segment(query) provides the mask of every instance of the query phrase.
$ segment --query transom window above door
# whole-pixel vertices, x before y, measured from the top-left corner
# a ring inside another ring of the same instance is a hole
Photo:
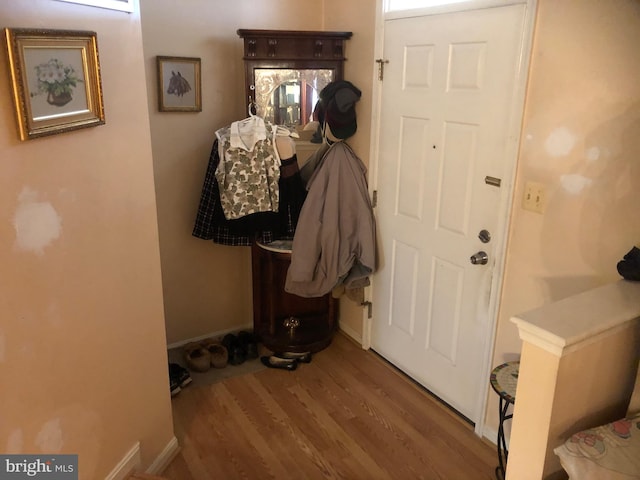
[[[384,11],[387,12],[408,10],[446,5],[454,3],[461,3],[470,0],[385,0],[384,5]]]

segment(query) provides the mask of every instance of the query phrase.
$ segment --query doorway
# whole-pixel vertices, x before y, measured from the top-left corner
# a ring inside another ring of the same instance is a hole
[[[478,433],[484,408],[503,259],[504,240],[511,198],[519,133],[530,33],[527,29],[528,5],[520,4],[470,10],[449,10],[427,15],[384,19],[383,35],[384,76],[380,86],[380,103],[373,188],[377,191],[380,266],[373,280],[372,296],[374,312],[369,336],[372,348],[474,423]]]

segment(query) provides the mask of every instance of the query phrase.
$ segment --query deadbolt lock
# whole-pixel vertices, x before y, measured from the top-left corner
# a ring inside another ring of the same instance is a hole
[[[490,232],[485,229],[484,229],[479,232],[478,237],[481,241],[483,243],[487,243],[491,240],[491,236]]]

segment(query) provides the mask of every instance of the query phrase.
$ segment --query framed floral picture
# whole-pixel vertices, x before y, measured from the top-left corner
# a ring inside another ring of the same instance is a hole
[[[24,140],[105,124],[105,120],[98,53],[97,36],[95,32],[62,30],[38,29],[5,28],[14,102],[20,138]]]
[[[201,58],[157,56],[158,94],[159,110],[165,112],[175,111],[190,112],[202,112],[201,93]]]

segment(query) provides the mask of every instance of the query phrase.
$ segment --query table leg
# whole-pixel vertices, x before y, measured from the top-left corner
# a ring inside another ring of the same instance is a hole
[[[512,418],[513,414],[507,415],[507,413],[510,402],[505,401],[502,397],[500,397],[499,406],[499,426],[497,438],[497,450],[499,465],[495,468],[495,473],[497,480],[504,480],[506,471],[506,467],[508,455],[508,450],[506,444],[506,440],[504,430],[504,422],[507,420]]]

